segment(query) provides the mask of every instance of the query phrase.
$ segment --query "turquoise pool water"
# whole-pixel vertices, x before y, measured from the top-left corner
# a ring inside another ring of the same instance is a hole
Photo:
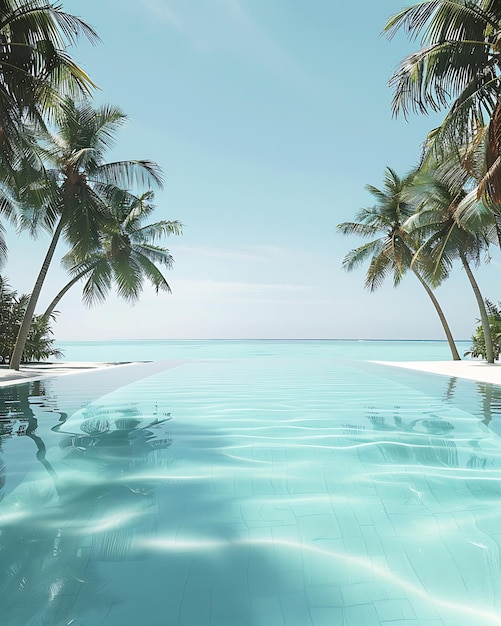
[[[189,346],[167,356],[183,362],[175,367],[161,361],[13,386],[0,390],[0,613],[2,626],[379,626],[464,626],[501,624],[501,512],[500,435],[501,387],[399,370],[355,359],[346,361],[324,344],[253,343],[249,350]]]

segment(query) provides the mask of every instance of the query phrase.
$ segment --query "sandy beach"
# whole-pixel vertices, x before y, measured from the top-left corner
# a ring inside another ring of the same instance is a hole
[[[445,376],[462,378],[475,381],[501,385],[501,363],[489,364],[480,360],[470,360],[454,361],[449,361],[371,361],[379,364],[431,373]],[[22,365],[19,371],[10,370],[7,366],[0,366],[0,387],[39,379],[49,376],[58,376],[76,374],[84,372],[115,367],[125,367],[134,363],[132,362],[62,362],[60,363],[35,363]]]

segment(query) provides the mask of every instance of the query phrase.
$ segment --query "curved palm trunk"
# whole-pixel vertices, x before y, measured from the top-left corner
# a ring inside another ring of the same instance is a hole
[[[497,212],[493,212],[495,225],[496,233],[498,241],[498,244],[501,248],[501,216]]]
[[[43,316],[47,318],[51,315],[54,309],[62,298],[72,286],[78,282],[83,276],[90,271],[90,269],[86,269],[70,280],[60,291],[54,298],[49,305],[45,311]]]
[[[480,291],[479,287],[464,254],[460,251],[460,256],[462,263],[467,275],[476,298],[480,314],[481,322],[484,335],[484,339],[486,351],[486,357],[487,363],[494,363],[494,353],[491,330],[485,303]]]
[[[47,272],[51,262],[64,225],[63,218],[61,217],[54,232],[49,248],[47,252],[33,290],[17,336],[16,343],[10,360],[9,369],[19,370],[20,365],[25,345],[29,332],[35,309]]]
[[[436,298],[431,289],[416,269],[412,265],[412,270],[427,293],[431,300],[439,317],[451,351],[453,360],[461,360],[451,332],[444,314]]]
[[[26,431],[26,435],[34,441],[37,447],[36,458],[44,467],[52,480],[56,492],[60,497],[59,482],[59,477],[51,464],[46,460],[46,447],[42,439],[38,436],[34,434],[38,425],[36,418],[29,417],[29,425]]]

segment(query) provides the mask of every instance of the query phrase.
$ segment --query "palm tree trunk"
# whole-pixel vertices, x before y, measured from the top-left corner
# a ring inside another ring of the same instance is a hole
[[[451,332],[444,314],[436,298],[431,289],[416,269],[412,266],[410,267],[427,293],[431,300],[439,317],[451,351],[453,360],[457,361],[461,360]]]
[[[496,233],[498,240],[498,244],[501,248],[501,217],[498,212],[493,211]]]
[[[476,298],[480,314],[481,321],[484,337],[487,363],[494,363],[494,353],[491,330],[486,307],[478,285],[464,254],[460,251],[460,256],[462,263],[467,275]]]
[[[84,275],[90,271],[90,269],[85,269],[87,270],[83,271],[70,280],[60,291],[54,298],[45,311],[43,316],[47,318],[51,315],[54,309],[62,298],[72,286],[78,282]]]
[[[25,345],[29,332],[34,313],[39,296],[59,239],[63,229],[64,224],[63,217],[61,217],[54,232],[49,248],[47,252],[33,290],[19,330],[9,366],[10,369],[19,370],[20,365]]]

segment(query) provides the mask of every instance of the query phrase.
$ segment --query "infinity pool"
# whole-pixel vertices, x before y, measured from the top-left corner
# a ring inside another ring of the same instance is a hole
[[[292,353],[188,362],[174,367],[158,362],[16,385],[0,390],[0,619],[2,626],[469,626],[501,624],[501,445],[500,432],[501,388],[354,361],[347,363],[324,354],[306,359]]]

